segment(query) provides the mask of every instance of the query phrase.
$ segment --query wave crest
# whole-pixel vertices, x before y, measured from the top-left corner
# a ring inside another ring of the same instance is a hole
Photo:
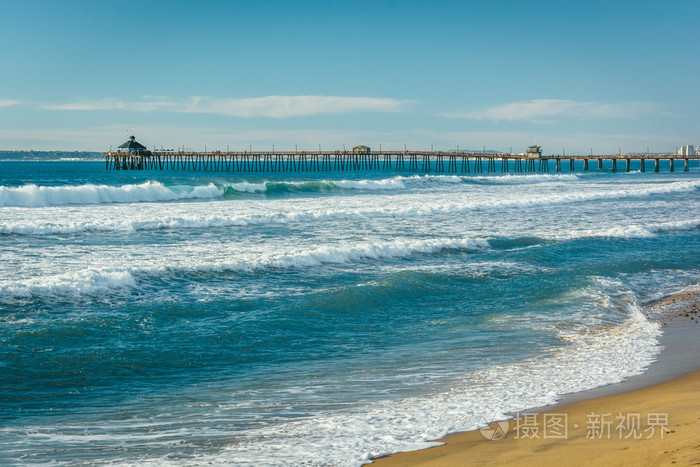
[[[449,250],[476,251],[489,248],[489,240],[476,238],[434,238],[420,240],[366,241],[354,243],[296,248],[280,251],[276,249],[235,253],[221,257],[211,257],[206,250],[197,250],[181,261],[174,262],[165,255],[161,258],[152,258],[147,267],[126,267],[116,270],[112,264],[103,268],[97,266],[84,270],[11,281],[0,281],[0,302],[37,297],[51,298],[101,295],[108,291],[124,291],[136,287],[135,277],[168,275],[173,273],[230,272],[253,272],[269,270],[307,268],[334,264],[338,265],[370,260],[388,260],[398,258],[406,258],[416,255],[436,253]]]
[[[192,187],[186,186],[177,186],[167,187],[158,181],[148,181],[140,184],[132,184],[117,186],[87,184],[76,186],[38,186],[34,184],[29,184],[19,187],[0,187],[0,207],[40,207],[79,204],[125,203],[144,202],[171,201],[182,199],[197,199],[216,198],[221,196],[222,192],[213,184]]]

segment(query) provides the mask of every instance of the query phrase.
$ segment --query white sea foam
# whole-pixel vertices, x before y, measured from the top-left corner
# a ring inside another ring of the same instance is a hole
[[[11,301],[19,298],[94,295],[112,291],[127,290],[136,287],[135,274],[148,275],[165,275],[175,272],[216,272],[223,271],[248,272],[269,269],[283,269],[306,268],[328,264],[346,264],[360,261],[402,258],[448,250],[473,251],[487,249],[489,245],[486,239],[460,238],[434,238],[421,240],[399,239],[391,241],[366,241],[333,245],[280,247],[276,246],[246,247],[237,243],[223,244],[213,251],[209,244],[184,245],[172,250],[163,247],[157,255],[146,258],[138,256],[140,261],[130,260],[125,252],[118,261],[125,261],[121,268],[115,266],[115,260],[102,258],[97,252],[95,260],[89,268],[26,278],[5,278],[0,281],[0,300]]]
[[[423,174],[422,175],[402,176],[396,176],[388,179],[372,180],[359,180],[355,181],[351,180],[338,181],[332,182],[344,188],[397,190],[409,187],[423,187],[427,185],[452,185],[476,181],[485,182],[494,182],[506,184],[522,183],[545,182],[574,181],[579,180],[578,175],[568,174],[533,174],[513,175],[509,174],[497,175],[484,175],[480,176],[472,175],[447,175]]]
[[[545,206],[609,199],[642,198],[667,193],[679,193],[695,190],[700,186],[700,181],[682,181],[665,184],[634,184],[614,189],[593,187],[582,190],[514,191],[496,196],[471,190],[447,191],[426,196],[421,193],[401,193],[384,196],[379,194],[371,198],[347,197],[334,200],[334,206],[331,210],[324,199],[314,198],[298,202],[292,199],[208,201],[206,205],[197,204],[181,206],[179,202],[166,205],[143,203],[133,209],[126,206],[104,206],[99,211],[81,212],[78,207],[70,206],[70,210],[63,211],[30,209],[0,212],[0,234],[26,234],[35,235],[66,234],[90,231],[132,231],[162,229],[197,228],[277,224],[322,221],[428,217],[438,215],[460,215],[482,210]],[[194,190],[183,189],[179,195],[176,187],[167,188],[159,184],[150,182],[145,188],[166,191],[163,197],[219,197],[222,190],[210,184]],[[584,232],[578,236],[635,236],[633,231],[615,233],[615,229],[635,229],[627,225],[611,226],[608,233]],[[653,235],[668,229],[661,225],[657,230],[640,224],[636,236]],[[252,184],[240,187],[253,191],[263,187]]]
[[[475,176],[472,178],[481,181],[495,182],[508,184],[517,183],[546,182],[571,181],[576,181],[580,180],[580,176],[573,174],[523,174],[519,175],[511,174],[504,174],[502,175],[485,175]],[[471,179],[468,177],[463,177],[466,179]]]
[[[700,188],[700,181],[680,181],[666,184],[637,185],[629,185],[622,189],[583,190],[579,191],[570,190],[562,193],[548,193],[545,195],[538,195],[530,197],[522,197],[518,199],[510,199],[494,202],[493,206],[510,206],[543,205],[590,201],[605,199],[612,199],[634,197],[645,197],[660,194],[685,192],[694,191]]]
[[[50,297],[54,296],[67,297],[76,297],[82,295],[93,295],[106,293],[121,289],[130,289],[136,286],[135,280],[128,270],[112,270],[89,268],[60,274],[38,276],[14,281],[0,281],[0,300],[36,297]]]
[[[261,193],[267,191],[266,183],[258,183],[242,182],[237,183],[233,183],[226,185],[227,189],[229,187],[234,190],[240,192],[257,193]]]
[[[364,242],[341,246],[324,245],[299,252],[281,254],[276,252],[262,255],[255,261],[224,263],[212,266],[217,269],[244,270],[253,270],[265,268],[290,268],[318,266],[324,264],[342,264],[371,259],[383,259],[408,257],[417,254],[435,253],[439,251],[451,249],[467,251],[484,249],[488,248],[488,241],[484,239],[451,239],[438,238],[423,240],[398,240],[387,242]],[[202,265],[201,269],[210,269],[210,265]]]
[[[543,235],[543,238],[557,240],[573,240],[583,238],[646,238],[652,238],[658,236],[659,233],[675,231],[692,230],[700,227],[700,218],[686,220],[644,224],[620,225],[598,229],[570,229],[560,232],[553,232]]]
[[[403,176],[395,177],[398,179],[413,185],[418,184],[418,185],[431,184],[443,184],[452,185],[462,183],[468,181],[470,177],[453,175],[440,175],[426,174],[424,175]]]
[[[392,178],[379,180],[344,180],[331,182],[339,187],[347,189],[376,190],[397,190],[404,189],[406,186],[403,180],[403,177],[396,177]]]

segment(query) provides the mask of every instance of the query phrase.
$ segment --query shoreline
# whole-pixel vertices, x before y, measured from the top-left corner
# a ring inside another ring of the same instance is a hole
[[[584,391],[563,395],[556,404],[534,408],[511,414],[511,419],[492,423],[483,429],[454,433],[436,441],[444,444],[420,450],[396,453],[372,459],[371,465],[386,466],[420,465],[431,466],[475,465],[641,465],[665,463],[681,465],[700,464],[700,448],[697,441],[697,433],[700,428],[700,361],[697,356],[700,352],[700,290],[685,290],[651,301],[644,307],[650,318],[658,320],[663,326],[659,342],[662,347],[658,357],[645,372],[620,382]],[[560,437],[544,437],[544,427],[556,420],[567,422],[558,424]],[[667,421],[662,438],[660,426],[653,423]],[[609,432],[596,437],[598,428]],[[653,430],[656,436],[645,438]]]

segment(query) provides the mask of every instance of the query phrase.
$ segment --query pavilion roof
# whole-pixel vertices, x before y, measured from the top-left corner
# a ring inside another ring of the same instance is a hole
[[[134,136],[132,135],[131,134],[128,141],[117,147],[121,149],[137,150],[146,149],[146,147],[136,141]]]

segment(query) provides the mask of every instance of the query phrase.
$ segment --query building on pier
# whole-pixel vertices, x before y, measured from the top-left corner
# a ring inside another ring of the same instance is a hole
[[[369,154],[371,150],[370,151],[370,147],[362,145],[358,145],[358,146],[353,147],[353,153],[358,154]]]
[[[119,146],[118,147],[118,151],[124,150],[128,152],[133,152],[131,151],[138,152],[145,151],[147,148],[135,140],[135,136],[131,135],[127,141]]]
[[[542,149],[540,146],[536,145],[531,145],[533,146],[528,146],[527,151],[527,156],[530,157],[541,157],[542,155]]]

